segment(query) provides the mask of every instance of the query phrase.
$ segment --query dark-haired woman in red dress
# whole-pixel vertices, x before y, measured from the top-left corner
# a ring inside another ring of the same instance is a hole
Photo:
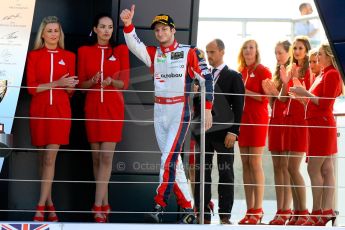
[[[113,158],[116,145],[122,138],[122,134],[124,115],[124,100],[122,92],[117,90],[122,90],[127,89],[129,81],[129,52],[127,46],[123,45],[114,46],[112,40],[114,25],[112,18],[106,14],[100,14],[95,19],[93,24],[92,33],[94,40],[94,44],[90,46],[84,46],[78,49],[78,72],[80,79],[80,87],[86,89],[85,113],[87,137],[92,149],[93,165],[93,169],[95,180],[103,183],[96,183],[95,202],[92,209],[94,213],[94,218],[96,222],[106,222],[110,209],[108,201],[108,183],[111,175]]]
[[[308,210],[306,206],[306,191],[304,179],[300,171],[300,166],[308,145],[307,132],[307,123],[304,117],[305,111],[305,100],[289,97],[289,89],[293,86],[303,85],[308,90],[313,81],[310,74],[308,53],[311,48],[308,37],[304,36],[297,36],[294,41],[292,47],[291,63],[287,72],[282,65],[281,72],[281,77],[283,84],[280,94],[280,100],[288,102],[284,112],[286,125],[284,139],[284,148],[289,157],[288,170],[291,177],[294,212],[287,225],[303,225],[307,220]]]

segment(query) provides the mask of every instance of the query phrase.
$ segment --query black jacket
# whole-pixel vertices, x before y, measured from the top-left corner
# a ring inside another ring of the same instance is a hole
[[[227,125],[223,124],[213,124],[212,128],[207,131],[206,135],[210,135],[219,138],[225,138],[226,134],[229,132],[239,135],[239,124],[241,121],[244,103],[244,94],[245,92],[244,85],[241,74],[236,71],[232,70],[225,66],[220,73],[217,81],[214,86],[214,97],[212,113],[213,115],[213,123],[231,123]],[[200,121],[200,97],[198,93],[193,99],[194,111],[193,121]],[[194,135],[199,136],[200,130],[200,125],[195,125],[191,128]],[[224,95],[229,94],[231,95]]]

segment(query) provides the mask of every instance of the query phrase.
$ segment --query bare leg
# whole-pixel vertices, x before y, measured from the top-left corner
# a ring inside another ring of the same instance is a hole
[[[324,158],[315,157],[311,157],[309,158],[308,167],[308,172],[311,182],[312,187],[313,203],[313,211],[318,210],[320,210],[322,205],[322,195],[323,191],[322,187],[324,184],[324,180],[321,173],[321,168],[324,163]]]
[[[100,146],[100,151],[101,149],[99,160],[99,168],[97,174],[96,192],[95,195],[95,204],[96,206],[107,205],[108,203],[108,183],[110,179],[112,168],[112,164],[116,143],[110,142],[103,142]]]
[[[322,197],[322,209],[324,210],[333,209],[334,207],[335,184],[334,166],[332,157],[325,159],[321,169],[323,178],[324,180],[324,185]]]
[[[103,153],[100,153],[101,143],[91,143],[91,149],[93,150],[92,154],[93,164],[93,172],[95,180],[97,180],[97,175],[99,171],[100,166],[100,162],[101,154]],[[105,196],[104,194],[104,198],[102,201],[102,206],[105,206],[109,204],[108,201],[108,191],[107,189]]]
[[[253,184],[251,176],[249,161],[249,148],[247,147],[242,147],[240,148],[242,164],[243,172],[243,179],[245,195],[246,200],[247,210],[253,208],[254,208],[254,201],[255,203],[254,196],[254,190],[252,185],[247,185],[249,184]]]
[[[40,192],[40,196],[38,204],[38,206],[45,206],[49,198],[52,203],[51,198],[51,194],[52,182],[54,178],[55,170],[55,164],[56,158],[60,145],[52,144],[46,146],[46,149],[43,153],[41,158],[42,160],[42,168],[41,179],[42,179]],[[43,215],[39,212],[36,212],[35,216],[40,217]]]
[[[277,152],[272,152],[272,158],[274,173],[275,188],[276,194],[277,206],[277,210],[283,210],[284,200],[284,187],[282,187],[280,186],[284,184],[284,177],[282,168],[281,163],[281,157],[282,157],[281,153]]]
[[[290,180],[290,176],[288,170],[288,163],[289,159],[286,154],[287,153],[282,153],[280,161],[280,166],[282,170],[283,178],[283,201],[282,210],[288,210],[291,208],[292,196]]]
[[[262,205],[264,193],[264,185],[265,181],[264,172],[262,166],[262,155],[264,147],[250,147],[249,150],[250,154],[249,159],[250,170],[251,174],[252,182],[254,185],[253,189],[254,191],[254,209],[258,209],[262,208]]]
[[[303,178],[300,172],[300,165],[302,161],[303,153],[295,152],[290,152],[289,162],[288,165],[288,169],[290,176],[292,184],[297,187],[294,187],[294,191],[295,191],[297,196],[298,208],[299,209],[296,209],[301,211],[306,210],[306,192],[305,183]]]

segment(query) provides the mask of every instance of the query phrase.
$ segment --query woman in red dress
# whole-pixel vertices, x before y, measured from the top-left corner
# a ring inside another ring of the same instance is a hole
[[[266,79],[271,79],[272,75],[268,68],[260,64],[260,55],[257,43],[255,40],[248,40],[243,43],[238,56],[239,70],[242,74],[245,85],[245,104],[240,129],[239,140],[239,144],[243,169],[243,178],[247,207],[247,213],[244,218],[238,224],[256,224],[260,223],[263,215],[262,204],[264,192],[264,172],[262,166],[262,155],[266,142],[268,126],[268,100],[262,86],[262,81]],[[253,186],[247,185],[249,184],[256,184]]]
[[[304,179],[299,170],[303,157],[303,156],[307,149],[308,140],[307,139],[307,124],[304,118],[305,108],[304,110],[305,99],[299,99],[288,97],[290,87],[302,85],[307,89],[309,89],[312,82],[312,79],[310,75],[308,53],[311,47],[307,36],[297,36],[293,43],[293,49],[291,57],[291,64],[287,72],[284,66],[281,67],[281,77],[283,84],[279,99],[283,101],[287,101],[287,106],[284,112],[286,124],[284,142],[284,150],[287,151],[289,156],[288,169],[293,187],[292,190],[294,209],[294,214],[287,224],[288,225],[303,225],[307,220],[308,210],[306,207],[306,191]]]
[[[86,94],[85,111],[87,137],[92,149],[93,169],[95,180],[104,183],[96,183],[95,202],[92,209],[94,213],[94,218],[96,222],[106,222],[110,211],[110,207],[108,201],[108,182],[110,178],[115,147],[117,142],[121,141],[124,116],[124,100],[122,92],[116,90],[123,90],[128,87],[129,79],[129,52],[127,46],[124,45],[114,46],[112,40],[114,25],[111,16],[104,14],[97,16],[94,21],[92,34],[94,41],[94,45],[80,47],[78,51],[78,72],[80,79],[80,88],[89,89]]]
[[[308,97],[306,108],[306,119],[308,123],[308,135],[309,139],[308,152],[309,159],[308,164],[308,173],[311,181],[313,198],[313,210],[307,221],[304,225],[325,226],[331,219],[333,224],[335,220],[336,216],[333,209],[335,191],[334,158],[337,153],[337,132],[335,119],[333,113],[333,107],[336,97],[340,96],[342,92],[342,81],[341,76],[337,68],[336,62],[329,43],[324,43],[319,47],[318,57],[319,63],[322,69],[322,73],[315,80],[308,92],[304,87],[298,86],[289,89],[299,96]]]
[[[275,73],[272,81],[268,79],[263,82],[263,86],[266,93],[267,94],[271,95],[270,100],[270,104],[272,109],[268,134],[268,148],[271,152],[274,171],[274,175],[277,204],[277,211],[275,217],[268,223],[272,225],[285,225],[286,222],[291,214],[291,206],[292,198],[290,184],[290,176],[288,170],[288,158],[284,149],[284,143],[285,121],[283,113],[286,107],[286,103],[279,100],[278,99],[279,92],[282,86],[282,82],[280,78],[280,66],[282,65],[286,67],[289,65],[291,43],[287,40],[283,41],[279,41],[276,45],[275,52],[277,63]]]
[[[58,221],[51,195],[52,185],[52,180],[54,179],[55,163],[57,153],[61,145],[69,144],[69,136],[71,124],[71,111],[69,97],[72,89],[78,82],[75,75],[75,55],[68,51],[64,50],[64,36],[61,25],[57,17],[53,16],[49,16],[44,18],[38,30],[33,50],[29,52],[27,60],[27,82],[28,90],[32,97],[30,108],[30,128],[32,145],[36,146],[42,151],[39,151],[41,178],[45,182],[41,182],[40,198],[36,210],[34,221],[44,221],[44,211],[49,210],[47,221]]]

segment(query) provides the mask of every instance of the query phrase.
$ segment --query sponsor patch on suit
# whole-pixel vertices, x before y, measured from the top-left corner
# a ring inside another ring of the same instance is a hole
[[[184,58],[184,51],[179,51],[181,52],[172,52],[171,55],[171,60],[175,60]]]

